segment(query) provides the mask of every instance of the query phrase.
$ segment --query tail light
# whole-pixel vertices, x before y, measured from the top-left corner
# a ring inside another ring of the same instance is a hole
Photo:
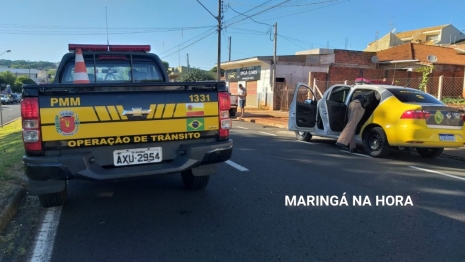
[[[23,130],[22,135],[25,148],[26,151],[42,151],[42,144],[40,130],[39,102],[37,97],[33,98],[24,98],[21,103],[21,110],[22,124]]]
[[[432,114],[426,111],[420,110],[409,110],[407,111],[406,111],[402,114],[401,119],[428,119],[431,115]]]
[[[230,103],[230,95],[226,92],[220,92],[218,96],[219,108],[219,125],[220,127],[219,132],[219,136],[220,140],[225,140],[229,138],[229,130],[230,130],[232,126],[232,122],[229,115]]]

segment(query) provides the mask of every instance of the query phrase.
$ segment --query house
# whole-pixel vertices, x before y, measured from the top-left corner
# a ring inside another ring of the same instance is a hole
[[[452,25],[450,24],[424,28],[401,32],[394,34],[392,31],[381,38],[368,44],[367,48],[363,51],[369,51],[374,52],[387,49],[396,46],[406,43],[412,43],[430,45],[442,46],[446,46],[453,45],[460,42],[465,41],[465,34]]]
[[[8,71],[15,75],[16,77],[21,76],[26,76],[30,78],[37,83],[41,82],[40,81],[39,73],[43,74],[42,73],[41,70],[33,69],[23,69],[4,67],[0,67],[0,72],[6,72]]]
[[[416,85],[421,79],[422,73],[416,72],[417,68],[434,65],[434,70],[430,76],[436,79],[431,82],[431,91],[437,92],[437,82],[440,76],[448,77],[448,92],[453,96],[461,95],[464,87],[465,57],[465,50],[454,48],[411,43],[405,43],[376,52],[356,51],[337,49],[317,49],[298,52],[294,55],[276,57],[276,64],[275,83],[273,87],[273,56],[259,56],[221,63],[221,68],[225,69],[225,80],[232,94],[236,94],[238,85],[243,84],[246,88],[248,93],[246,106],[252,108],[267,107],[272,110],[287,109],[292,97],[292,90],[298,82],[305,83],[312,87],[316,83],[321,93],[334,84],[347,82],[348,84],[353,83],[356,78],[361,77],[372,79],[386,79],[390,82],[396,81],[399,85]]]

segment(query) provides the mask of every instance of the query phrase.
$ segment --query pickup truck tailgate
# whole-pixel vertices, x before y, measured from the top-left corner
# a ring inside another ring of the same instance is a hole
[[[128,93],[86,94],[75,96],[42,95],[39,100],[42,137],[45,149],[60,148],[68,148],[142,143],[174,141],[204,138],[218,135],[218,96],[216,92],[185,92],[179,93],[171,92]]]

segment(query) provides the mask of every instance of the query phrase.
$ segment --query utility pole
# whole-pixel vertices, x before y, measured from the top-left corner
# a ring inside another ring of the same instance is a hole
[[[231,61],[231,36],[229,36],[229,60],[227,61]]]
[[[274,90],[276,78],[276,70],[277,66],[276,65],[277,61],[276,57],[277,47],[277,23],[275,23],[274,28],[274,48],[273,65],[273,73],[272,86],[272,90]]]
[[[220,66],[221,62],[221,33],[222,9],[222,0],[219,0],[218,3],[218,16],[214,16],[199,0],[196,1],[206,10],[217,20],[218,24],[218,46],[217,65],[217,81],[220,81],[221,79],[221,70]]]
[[[189,63],[189,55],[187,52],[187,73],[189,73],[190,66]]]
[[[221,22],[222,18],[221,14],[222,8],[222,0],[219,0],[218,3],[218,14],[217,18],[218,24],[218,45],[217,64],[217,81],[220,81],[221,79],[221,67],[220,69],[221,61]]]

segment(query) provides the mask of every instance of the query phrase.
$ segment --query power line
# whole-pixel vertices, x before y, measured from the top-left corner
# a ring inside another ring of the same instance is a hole
[[[215,31],[212,32],[198,40],[180,49],[176,50],[176,51],[162,57],[161,57],[162,59],[177,53],[180,51],[185,49],[203,40],[207,37],[215,33]],[[181,46],[179,45],[174,48]],[[173,47],[171,50],[174,49]]]
[[[216,25],[215,27],[211,28],[208,30],[182,43],[172,48],[167,50],[160,53],[158,54],[160,55],[164,53],[168,52],[176,48],[177,48],[177,46],[183,45],[197,38],[201,37],[205,37],[210,35],[216,31]],[[204,36],[204,35],[208,33],[209,33],[208,35]],[[213,28],[213,32],[211,32],[212,30]]]
[[[245,18],[236,22],[234,22],[228,25],[229,26],[230,26],[237,23],[242,21],[248,18],[250,18],[257,15],[267,11],[271,9],[275,8],[285,3],[290,1],[291,0],[286,0],[278,4],[263,10],[252,15],[248,16]]]

